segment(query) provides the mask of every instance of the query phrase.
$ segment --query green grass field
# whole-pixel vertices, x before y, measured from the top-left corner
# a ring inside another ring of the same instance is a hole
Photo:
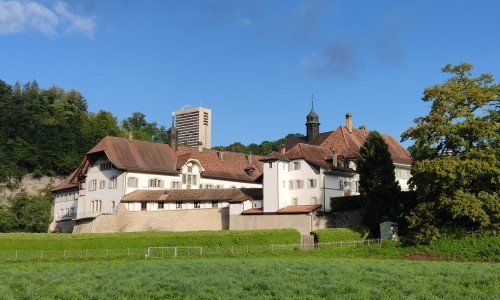
[[[150,259],[130,260],[22,263],[2,263],[0,270],[0,294],[2,299],[214,299],[374,299],[500,299],[500,265],[492,263],[440,262],[396,260],[329,258],[311,256],[305,251],[301,257],[278,256],[235,258],[169,259]]]
[[[342,246],[322,245],[314,249],[302,250],[297,246],[298,232],[291,230],[273,231],[240,232],[234,231],[173,233],[153,232],[115,234],[68,235],[60,234],[0,234],[0,255],[12,255],[14,249],[29,255],[16,261],[11,258],[0,257],[0,299],[236,299],[445,299],[500,299],[500,264],[500,241],[497,236],[442,240],[427,246],[403,247],[394,243],[350,246],[346,243]],[[148,246],[204,246],[203,256],[195,254],[188,257],[156,256],[146,259],[143,254]]]

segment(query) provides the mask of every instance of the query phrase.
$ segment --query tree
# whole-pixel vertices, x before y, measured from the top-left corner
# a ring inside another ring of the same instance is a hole
[[[17,226],[16,231],[27,232],[47,232],[50,223],[52,219],[51,207],[53,198],[50,192],[51,185],[40,191],[37,195],[29,196],[24,193],[17,194],[17,195],[10,199],[11,205],[10,210],[15,217],[15,221],[13,221]]]
[[[402,210],[402,205],[398,200],[400,192],[400,187],[395,178],[394,165],[387,145],[381,135],[376,131],[371,131],[360,150],[360,155],[357,161],[357,171],[360,177],[359,184],[360,193],[363,200],[362,214],[364,222],[370,227],[373,233],[379,232],[379,224],[384,221],[398,221]]]
[[[498,192],[500,177],[500,111],[499,113],[500,85],[495,83],[492,74],[483,74],[477,77],[471,76],[472,64],[464,63],[458,65],[448,65],[443,68],[443,72],[452,76],[443,83],[426,88],[422,100],[431,104],[430,112],[425,116],[414,119],[416,125],[406,130],[402,136],[403,141],[412,139],[415,145],[410,149],[413,159],[411,184],[416,187],[418,204],[407,218],[414,231],[413,237],[417,241],[430,241],[439,237],[443,229],[454,231],[475,228],[498,227],[500,216],[500,202]]]

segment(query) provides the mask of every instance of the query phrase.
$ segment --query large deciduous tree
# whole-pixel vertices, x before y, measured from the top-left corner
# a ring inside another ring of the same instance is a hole
[[[438,238],[442,229],[453,230],[492,227],[498,227],[500,216],[499,188],[500,184],[500,147],[499,143],[500,133],[500,85],[495,83],[492,74],[483,74],[474,78],[471,73],[473,66],[467,63],[456,65],[447,65],[441,70],[452,76],[443,83],[426,88],[424,92],[423,101],[431,104],[430,112],[425,116],[414,119],[415,125],[402,134],[402,140],[413,140],[414,144],[410,149],[413,159],[411,184],[417,188],[418,204],[407,218],[414,231],[414,238],[418,241],[428,241]]]
[[[386,221],[398,221],[402,210],[402,205],[398,199],[400,192],[400,187],[395,178],[394,165],[387,145],[381,135],[376,131],[371,131],[360,150],[360,155],[357,161],[357,171],[360,176],[359,184],[360,192],[363,202],[362,212],[364,221],[371,229],[373,233],[377,233],[379,229],[379,223]]]

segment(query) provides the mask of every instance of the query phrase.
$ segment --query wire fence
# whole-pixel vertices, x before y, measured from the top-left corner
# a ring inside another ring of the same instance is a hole
[[[165,258],[188,257],[200,257],[233,256],[269,253],[281,253],[293,251],[314,251],[318,249],[367,246],[379,246],[384,242],[379,239],[371,239],[369,240],[345,241],[330,243],[302,244],[262,245],[243,245],[221,246],[205,246],[187,247],[183,246],[173,247],[152,247],[146,248],[100,249],[65,250],[22,250],[0,251],[0,262],[31,261],[61,261],[107,259],[115,259],[128,258],[132,259],[149,258],[158,259]],[[154,248],[155,252],[150,250]]]

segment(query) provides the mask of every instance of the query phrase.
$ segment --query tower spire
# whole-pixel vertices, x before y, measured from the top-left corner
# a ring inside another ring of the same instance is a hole
[[[311,109],[309,113],[306,118],[307,121],[305,125],[306,125],[307,133],[307,138],[308,142],[312,142],[316,137],[319,133],[319,125],[320,125],[319,121],[319,117],[314,110],[314,96],[315,95],[311,94]]]

